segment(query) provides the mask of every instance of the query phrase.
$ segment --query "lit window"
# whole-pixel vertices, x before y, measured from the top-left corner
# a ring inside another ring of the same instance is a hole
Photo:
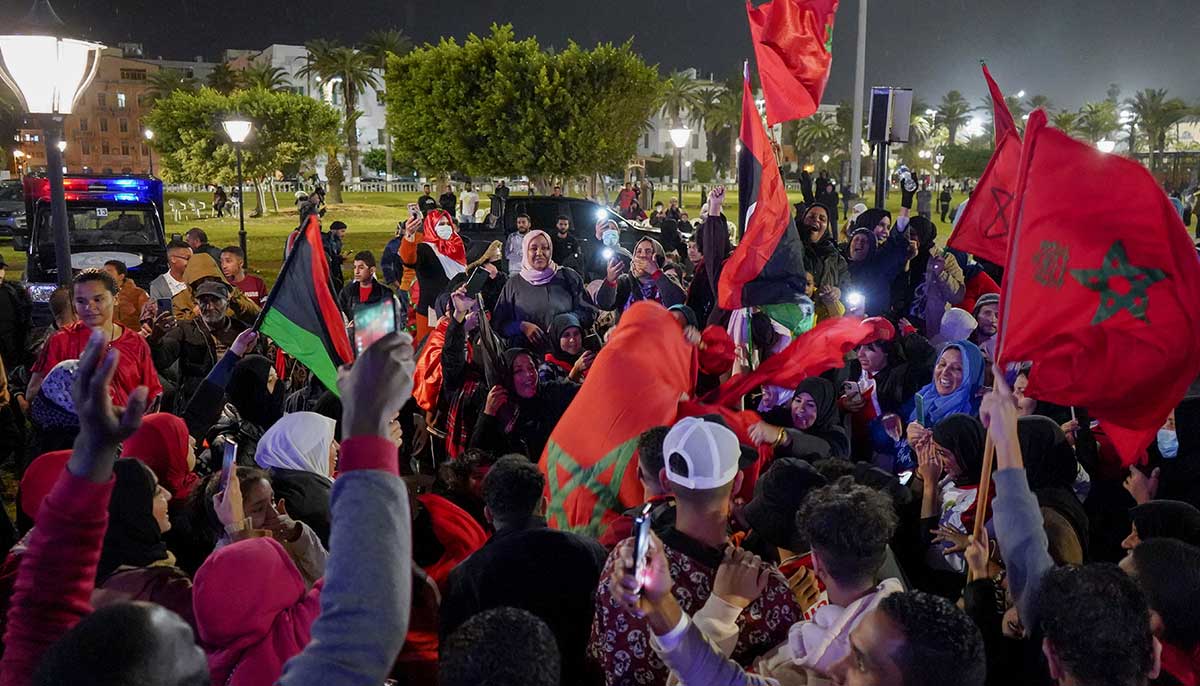
[[[126,106],[126,95],[123,93],[117,93],[116,98],[117,108],[124,109]]]

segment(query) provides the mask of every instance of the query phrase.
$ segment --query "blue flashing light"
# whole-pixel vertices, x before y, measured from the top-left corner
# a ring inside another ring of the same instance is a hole
[[[144,196],[137,193],[117,193],[113,195],[116,202],[137,202],[143,199]]]

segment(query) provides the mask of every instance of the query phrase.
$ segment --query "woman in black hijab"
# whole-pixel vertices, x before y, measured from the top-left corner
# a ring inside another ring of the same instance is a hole
[[[190,434],[199,442],[205,438],[210,446],[207,459],[210,469],[215,470],[219,468],[225,440],[234,440],[238,443],[237,460],[238,466],[255,467],[254,457],[258,441],[266,430],[282,416],[286,399],[285,385],[277,375],[270,359],[260,355],[238,355],[232,346],[204,380],[184,410],[183,415]],[[225,411],[225,400],[234,408],[233,414]]]
[[[539,365],[539,376],[541,381],[547,382],[557,379],[569,378],[581,383],[590,365],[593,354],[583,350],[583,328],[577,316],[572,313],[561,313],[552,320],[550,331],[550,341],[553,351],[545,355],[544,359]]]
[[[1185,502],[1170,500],[1153,500],[1134,507],[1129,511],[1132,522],[1131,533],[1122,543],[1122,549],[1131,550],[1144,541],[1156,538],[1173,538],[1192,545],[1200,545],[1200,510]]]
[[[684,303],[694,311],[701,323],[714,324],[722,316],[716,306],[719,278],[724,263],[732,252],[733,248],[729,235],[728,224],[724,216],[720,214],[714,216],[710,214],[700,226],[695,235],[697,249],[702,257],[694,266],[694,276]]]
[[[831,219],[833,214],[827,207],[818,203],[813,203],[804,208],[799,214],[799,229],[805,252],[806,267],[813,275],[815,285],[819,294],[823,289],[832,288],[842,289],[843,285],[849,283],[850,277],[847,261],[840,250],[834,237],[834,224]]]
[[[468,448],[485,450],[497,455],[513,453],[524,455],[535,462],[539,459],[551,432],[579,389],[579,385],[569,380],[556,380],[544,383],[539,381],[536,362],[532,353],[525,348],[511,348],[502,353],[498,368],[499,382],[489,391],[482,415],[477,421]]]
[[[1078,463],[1074,451],[1061,428],[1054,420],[1044,416],[1032,415],[1019,418],[1017,424],[1018,440],[1029,486],[1042,507],[1054,510],[1069,522],[1078,540],[1079,547],[1086,559],[1089,537],[1089,525],[1087,515],[1082,504],[1072,490],[1078,473]]]
[[[800,382],[784,416],[782,412],[772,411],[767,417],[779,423],[760,422],[750,427],[750,437],[757,444],[774,444],[776,457],[796,457],[810,459],[848,456],[849,443],[845,430],[840,424],[840,416],[836,405],[837,395],[831,382],[821,377],[810,377]]]
[[[168,514],[169,493],[159,485],[153,472],[138,459],[120,459],[113,466],[115,481],[109,507],[109,518],[97,571],[96,587],[92,599],[93,607],[99,608],[123,602],[144,601],[156,603],[177,613],[194,627],[191,597],[191,582],[185,572],[175,566],[175,561],[161,537],[171,526]]]
[[[882,209],[870,209],[859,215],[851,232],[846,254],[852,287],[864,297],[864,313],[869,316],[886,315],[891,309],[891,286],[903,271],[909,258],[907,224],[899,224],[893,229],[891,213]]]

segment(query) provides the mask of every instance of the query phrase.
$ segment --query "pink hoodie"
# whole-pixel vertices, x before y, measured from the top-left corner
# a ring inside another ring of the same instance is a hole
[[[196,572],[193,590],[193,603],[200,643],[206,649],[213,686],[255,686],[274,683],[282,674],[284,664],[304,649],[311,639],[311,628],[319,613],[319,598],[322,580],[308,593],[300,573],[281,544],[270,538],[255,538],[237,542],[215,551]]]

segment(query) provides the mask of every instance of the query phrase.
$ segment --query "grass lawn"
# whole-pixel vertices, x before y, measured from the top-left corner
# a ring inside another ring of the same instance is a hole
[[[342,205],[330,205],[324,219],[325,226],[335,220],[344,221],[348,226],[345,243],[346,251],[352,254],[362,250],[373,250],[377,258],[385,245],[395,234],[396,222],[405,218],[407,204],[416,201],[418,193],[344,193]],[[283,193],[278,195],[281,211],[277,214],[269,210],[265,217],[251,218],[252,204],[247,206],[246,224],[250,271],[262,277],[269,284],[273,283],[281,266],[286,236],[297,226],[298,216],[291,204],[292,195]],[[167,234],[182,233],[195,226],[204,229],[215,246],[237,245],[238,217],[190,219],[185,216],[177,223],[169,211],[165,218]],[[0,251],[9,265],[6,279],[18,279],[24,267],[25,255],[12,250],[10,240],[0,244]],[[695,192],[685,193],[685,208],[691,217],[699,217],[699,194]],[[167,193],[167,199],[185,200],[192,198],[209,202],[212,195]],[[726,200],[726,209],[735,213],[738,199],[736,191],[730,191]],[[899,193],[889,195],[887,206],[894,213],[898,210],[900,201]],[[939,237],[943,242],[949,234],[949,226],[940,228]],[[801,194],[797,192],[788,194],[792,203],[800,202]],[[657,193],[660,198],[670,197],[666,188]],[[954,207],[964,198],[957,193],[953,201]],[[482,207],[487,208],[489,203],[484,199]]]

